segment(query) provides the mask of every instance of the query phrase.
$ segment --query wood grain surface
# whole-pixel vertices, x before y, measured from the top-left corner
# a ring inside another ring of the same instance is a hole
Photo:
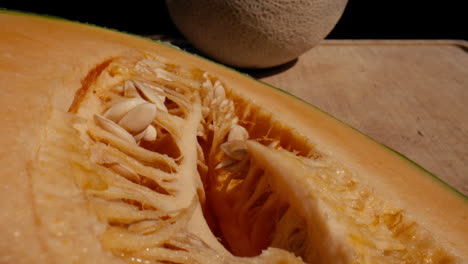
[[[327,40],[303,55],[296,61],[281,67],[267,71],[255,71],[250,73],[266,82],[283,89],[313,104],[378,141],[401,153],[436,175],[466,195],[468,194],[468,43],[461,41],[351,41]]]

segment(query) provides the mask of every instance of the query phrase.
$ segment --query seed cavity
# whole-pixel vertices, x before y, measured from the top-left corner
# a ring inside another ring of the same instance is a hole
[[[280,123],[260,107],[242,98],[216,78],[203,73],[204,80],[200,78],[201,70],[182,71],[175,65],[149,60],[137,62],[144,74],[129,70],[121,77],[130,79],[110,88],[110,93],[97,93],[102,102],[101,107],[112,105],[101,115],[94,115],[94,122],[109,134],[92,128],[89,133],[96,142],[92,147],[97,151],[90,156],[92,161],[106,168],[108,174],[96,175],[100,181],[94,182],[90,193],[92,202],[100,204],[100,214],[106,217],[109,227],[103,240],[104,245],[117,256],[128,257],[134,262],[163,263],[206,263],[212,249],[202,240],[188,240],[198,236],[183,229],[189,220],[199,217],[186,208],[186,197],[192,192],[213,223],[212,231],[236,256],[256,256],[263,250],[271,255],[271,246],[290,251],[312,263],[318,255],[318,262],[328,263],[327,244],[319,241],[328,241],[327,227],[323,227],[321,212],[302,213],[286,196],[291,188],[280,183],[297,184],[281,173],[276,174],[276,166],[270,166],[268,156],[262,161],[259,155],[269,155],[288,166],[309,172],[315,199],[320,199],[318,195],[327,195],[339,191],[344,201],[323,201],[324,208],[330,205],[357,216],[358,230],[378,235],[378,239],[363,246],[383,252],[409,254],[416,251],[406,253],[406,244],[400,243],[395,234],[412,235],[412,231],[399,231],[414,228],[395,216],[393,211],[372,211],[383,206],[355,182],[339,164],[322,157],[305,139],[287,126]],[[131,144],[107,144],[100,139],[113,135]],[[381,227],[373,225],[369,232],[362,226],[377,213]],[[219,256],[219,260],[228,263],[244,263],[241,258]],[[439,253],[429,247],[423,258],[428,259]],[[251,146],[255,142],[268,147],[259,151]],[[155,69],[153,67],[165,67],[168,71]],[[186,181],[186,177],[195,177],[193,181]],[[257,262],[244,257],[247,263]],[[196,260],[197,253],[204,256]],[[280,263],[293,263],[285,259]],[[119,175],[109,175],[111,171]],[[129,180],[116,180],[120,177]],[[196,143],[196,154],[193,148]]]

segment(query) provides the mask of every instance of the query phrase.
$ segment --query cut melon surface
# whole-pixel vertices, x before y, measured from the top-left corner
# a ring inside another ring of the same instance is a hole
[[[0,243],[0,263],[327,263],[463,263],[468,257],[468,204],[467,199],[415,164],[326,114],[296,98],[229,69],[165,45],[107,30],[53,19],[2,11],[0,15],[0,78],[3,90],[1,101],[2,131],[0,229],[4,238]]]

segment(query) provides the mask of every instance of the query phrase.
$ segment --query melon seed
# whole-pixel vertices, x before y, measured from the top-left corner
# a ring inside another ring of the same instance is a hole
[[[169,112],[164,104],[165,99],[166,99],[164,95],[159,95],[155,90],[142,83],[138,81],[134,82],[136,88],[138,89],[147,100],[155,104],[159,111],[160,110],[165,112]]]
[[[125,97],[129,98],[140,97],[140,96],[132,81],[126,80],[128,81],[125,81],[123,92]]]
[[[103,116],[96,114],[94,116],[95,123],[108,132],[120,138],[121,139],[126,141],[130,143],[136,144],[136,142],[131,134],[130,134],[124,129],[120,126],[111,120],[110,120]]]
[[[248,154],[246,144],[245,146],[245,141],[237,140],[231,140],[233,141],[228,141],[224,143],[220,146],[223,152],[231,158],[237,160],[243,160],[247,155]]]
[[[139,105],[145,103],[144,99],[138,98],[130,98],[132,99],[125,100],[116,104],[112,106],[104,113],[104,117],[105,117],[115,122],[117,122],[121,120],[125,114],[127,114],[130,110]]]
[[[143,136],[143,140],[148,141],[152,141],[156,140],[157,136],[157,131],[154,126],[150,125],[146,128],[145,132],[146,131],[145,135]]]
[[[227,141],[239,140],[243,141],[248,139],[249,135],[247,131],[244,127],[241,126],[236,124],[237,125],[233,125],[228,135],[228,137]]]
[[[118,123],[120,126],[129,132],[134,135],[140,133],[149,126],[154,119],[156,115],[157,110],[155,105],[150,103],[145,103],[135,107],[126,114]]]

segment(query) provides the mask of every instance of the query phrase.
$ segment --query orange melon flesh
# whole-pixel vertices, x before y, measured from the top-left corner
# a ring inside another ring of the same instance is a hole
[[[293,128],[294,133],[304,136],[326,156],[330,157],[352,173],[354,180],[372,190],[379,200],[401,210],[424,230],[430,234],[430,239],[450,257],[448,263],[456,263],[468,259],[468,204],[467,199],[415,164],[317,109],[292,96],[229,69],[173,48],[140,38],[84,25],[35,16],[1,11],[0,16],[0,79],[2,83],[1,110],[2,134],[1,172],[0,228],[3,238],[0,243],[0,262],[13,263],[49,263],[53,261],[92,263],[99,257],[100,262],[119,263],[123,260],[109,251],[99,240],[107,226],[96,219],[95,213],[84,200],[78,183],[66,177],[59,181],[51,176],[53,169],[49,159],[42,168],[36,158],[39,153],[49,153],[43,142],[55,138],[60,142],[61,134],[75,134],[74,130],[52,122],[55,112],[67,112],[76,98],[79,89],[101,78],[96,74],[105,67],[105,62],[114,58],[144,53],[160,55],[170,60],[172,64],[209,72],[231,90],[240,106],[244,103],[240,98],[249,98],[251,102],[271,114],[275,120]],[[266,149],[253,143],[249,145],[253,159],[276,179],[284,181],[286,168],[297,172],[299,182],[305,183],[309,170],[293,166],[298,158]],[[63,140],[63,143],[51,144],[50,148],[61,153],[47,158],[61,160],[78,156],[80,161],[86,154],[69,154],[83,150],[73,147],[79,142]],[[312,192],[313,188],[304,183],[304,189],[297,189],[298,212],[306,212],[309,204],[307,192]],[[50,197],[33,195],[42,191],[52,193],[61,198],[60,203]],[[294,189],[276,187],[278,193],[294,193]],[[337,235],[342,224],[329,224]],[[227,209],[221,205],[214,215]],[[207,197],[218,194],[207,190]],[[233,226],[227,226],[223,229],[225,234]],[[37,181],[46,182],[46,185],[36,185]],[[55,224],[43,223],[44,218]],[[62,117],[73,122],[74,117]],[[82,173],[87,174],[86,169],[78,168]],[[226,238],[227,244],[235,243]]]

